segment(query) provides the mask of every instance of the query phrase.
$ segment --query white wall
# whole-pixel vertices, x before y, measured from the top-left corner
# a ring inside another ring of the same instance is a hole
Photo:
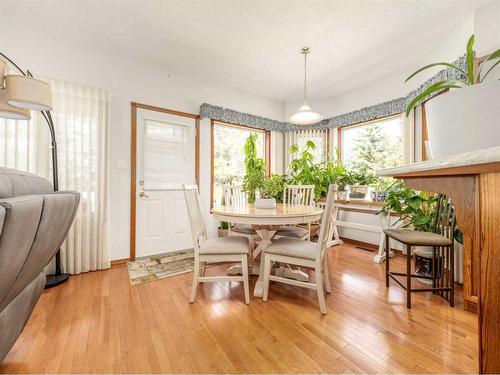
[[[111,127],[110,132],[111,171],[110,190],[110,245],[111,259],[129,258],[129,223],[130,165],[125,169],[118,169],[114,167],[117,160],[130,160],[130,103],[133,101],[197,114],[201,103],[206,102],[278,120],[283,120],[283,104],[225,87],[220,83],[211,82],[178,75],[163,68],[123,57],[90,50],[83,50],[73,45],[59,45],[45,39],[43,35],[26,32],[21,24],[2,19],[0,23],[0,41],[1,51],[16,61],[21,67],[28,68],[36,75],[51,77],[108,89],[112,95]],[[209,204],[210,156],[210,120],[201,121],[200,164],[201,185],[200,189],[207,216]],[[277,153],[272,157],[273,167],[277,172],[282,172],[282,135],[273,135],[273,144]]]

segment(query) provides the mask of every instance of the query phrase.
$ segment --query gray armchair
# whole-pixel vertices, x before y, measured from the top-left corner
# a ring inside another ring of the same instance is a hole
[[[44,288],[45,282],[44,267],[49,263],[64,240],[73,221],[80,199],[79,193],[72,191],[53,192],[52,185],[45,179],[35,175],[0,167],[0,362],[2,361],[22,331]]]

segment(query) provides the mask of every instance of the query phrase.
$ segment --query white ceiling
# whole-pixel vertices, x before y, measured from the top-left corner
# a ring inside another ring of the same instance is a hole
[[[430,48],[428,42],[440,38],[453,28],[456,22],[486,2],[482,0],[280,0],[175,0],[154,1],[126,0],[58,0],[22,1],[0,0],[10,19],[23,19],[22,28],[30,28],[37,33],[47,33],[51,38],[96,50],[102,50],[161,65],[168,71],[208,78],[221,84],[281,101],[297,100],[301,98],[303,61],[299,51],[302,46],[308,45],[312,50],[309,60],[309,89],[311,98],[325,98],[356,87],[362,83],[388,74],[393,70],[421,61]]]

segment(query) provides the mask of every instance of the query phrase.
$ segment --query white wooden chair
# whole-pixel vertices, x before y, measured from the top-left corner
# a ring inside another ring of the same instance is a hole
[[[250,245],[249,240],[244,237],[220,237],[208,239],[205,225],[202,214],[198,190],[196,185],[183,185],[186,203],[191,229],[194,247],[194,263],[192,289],[189,301],[192,304],[195,300],[198,283],[204,282],[221,281],[225,280],[243,282],[244,286],[245,303],[249,305],[248,257]],[[223,262],[241,262],[242,270],[242,276],[205,276],[206,263],[221,263]]]
[[[232,207],[246,205],[247,203],[247,194],[242,189],[240,185],[223,185],[223,191],[224,205]],[[251,241],[252,247],[255,240],[259,238],[257,233],[251,225],[243,224],[238,224],[228,223],[228,236],[240,236],[247,237]]]
[[[315,185],[286,185],[283,194],[283,204],[300,205],[314,205],[314,193]],[[310,240],[311,223],[308,223],[308,229],[295,226],[281,226],[276,234],[277,237],[284,237],[297,238],[303,240]]]
[[[315,243],[298,239],[283,237],[276,240],[268,247],[264,251],[264,274],[263,301],[268,301],[269,285],[270,281],[282,282],[286,284],[308,288],[312,289],[316,289],[318,297],[320,310],[323,315],[327,313],[325,301],[324,290],[325,288],[327,293],[331,293],[331,288],[327,260],[327,246],[329,239],[330,228],[333,224],[332,210],[336,189],[336,185],[330,185],[326,202],[326,206],[323,213],[321,226],[318,243]],[[312,268],[314,269],[314,282],[302,281],[271,275],[273,262],[277,262]]]

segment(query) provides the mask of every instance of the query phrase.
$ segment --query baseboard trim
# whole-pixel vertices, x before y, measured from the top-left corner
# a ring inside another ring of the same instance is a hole
[[[124,264],[126,264],[129,260],[130,262],[130,258],[122,258],[124,259],[120,259],[112,260],[110,263],[111,267],[118,266]]]
[[[362,250],[377,251],[378,251],[378,245],[357,240],[349,238],[341,237],[340,237],[343,242],[361,248]],[[402,255],[402,251],[399,249],[391,248],[391,251]]]

